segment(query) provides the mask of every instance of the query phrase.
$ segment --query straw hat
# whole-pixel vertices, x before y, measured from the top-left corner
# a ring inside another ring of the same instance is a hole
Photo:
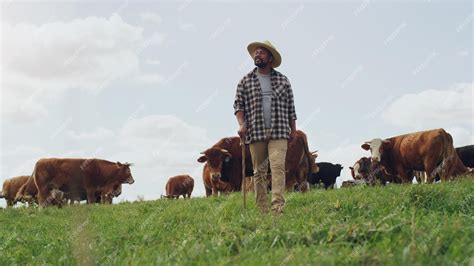
[[[263,47],[270,51],[273,57],[273,60],[271,65],[273,69],[274,68],[278,67],[281,63],[282,59],[280,54],[272,44],[267,40],[266,40],[262,42],[254,42],[250,43],[247,47],[247,49],[251,57],[254,59],[254,54],[255,50],[259,47]]]

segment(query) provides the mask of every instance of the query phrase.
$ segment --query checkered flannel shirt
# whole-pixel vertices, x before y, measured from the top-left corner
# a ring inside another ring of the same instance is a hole
[[[245,116],[245,121],[247,129],[246,143],[250,143],[265,140],[265,131],[264,118],[262,104],[262,90],[258,78],[256,74],[257,68],[255,68],[242,78],[238,84],[234,104],[234,114],[239,111],[243,111]],[[290,120],[297,120],[294,104],[294,100],[291,85],[287,77],[272,68],[271,75],[271,83],[273,94],[271,109],[272,116],[271,121],[271,134],[270,139],[288,139],[290,132]]]

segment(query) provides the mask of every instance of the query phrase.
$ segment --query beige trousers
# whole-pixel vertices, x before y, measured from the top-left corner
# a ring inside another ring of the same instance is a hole
[[[268,129],[266,132],[267,140],[255,142],[250,144],[250,149],[254,171],[254,188],[256,196],[256,204],[259,209],[264,212],[268,211],[267,190],[267,178],[268,164],[269,162],[272,175],[272,196],[271,203],[273,212],[282,212],[285,202],[284,196],[285,188],[285,165],[287,146],[287,139],[269,140],[270,132]]]

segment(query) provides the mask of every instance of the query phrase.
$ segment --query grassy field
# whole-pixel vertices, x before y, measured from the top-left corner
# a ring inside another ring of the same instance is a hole
[[[46,264],[74,265],[78,264],[135,265],[149,264],[226,265],[230,264],[263,265],[287,264],[292,265],[334,265],[338,264],[403,265],[474,265],[474,181],[465,179],[456,182],[428,185],[398,185],[383,187],[358,187],[328,191],[314,190],[306,194],[292,193],[287,195],[287,205],[284,214],[277,219],[272,214],[262,215],[255,210],[251,193],[249,210],[243,211],[241,194],[215,198],[199,198],[188,200],[164,200],[123,203],[110,206],[94,206],[78,205],[61,209],[49,208],[40,211],[36,208],[0,209],[0,265],[25,264]]]

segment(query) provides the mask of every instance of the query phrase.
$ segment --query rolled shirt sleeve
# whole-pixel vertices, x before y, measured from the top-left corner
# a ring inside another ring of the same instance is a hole
[[[290,120],[297,120],[297,116],[296,114],[294,102],[294,98],[291,85],[289,81],[288,82],[288,100],[289,112],[289,116]]]
[[[238,83],[237,88],[234,103],[233,108],[234,106],[234,116],[238,111],[242,111],[245,112],[244,90],[244,83],[243,79]]]

